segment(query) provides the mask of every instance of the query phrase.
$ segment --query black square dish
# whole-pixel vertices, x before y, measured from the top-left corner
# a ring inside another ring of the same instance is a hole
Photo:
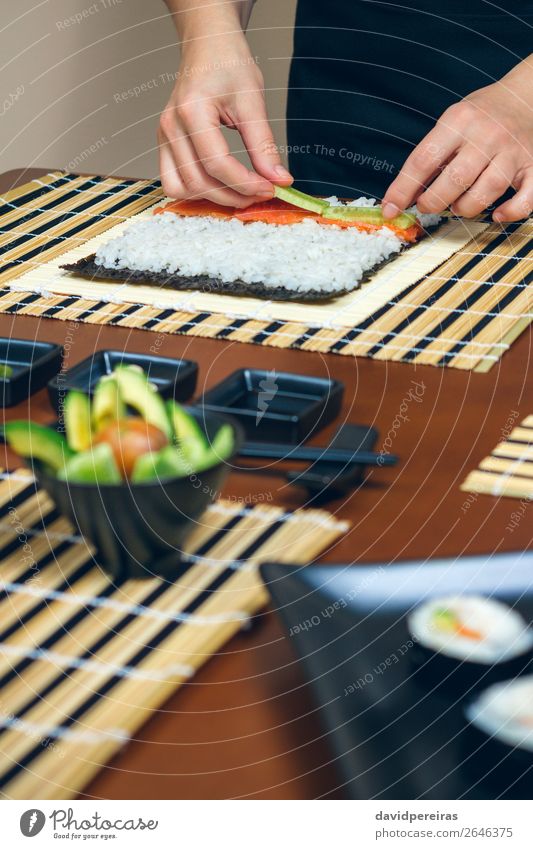
[[[255,369],[240,369],[203,395],[199,402],[208,410],[228,414],[239,420],[249,440],[287,442],[295,444],[305,440],[334,420],[340,411],[344,386],[339,381],[303,375]]]
[[[0,394],[2,406],[7,407],[15,405],[45,386],[48,380],[60,370],[63,352],[62,346],[56,344],[11,338],[0,338],[0,360],[2,376],[0,380]]]
[[[173,398],[179,401],[186,401],[193,395],[196,386],[198,367],[193,361],[112,350],[101,350],[74,366],[70,369],[57,375],[47,384],[50,400],[56,411],[60,412],[61,400],[69,390],[75,389],[92,395],[95,387],[101,377],[111,373],[117,365],[136,365],[144,369],[162,397],[166,399]]]

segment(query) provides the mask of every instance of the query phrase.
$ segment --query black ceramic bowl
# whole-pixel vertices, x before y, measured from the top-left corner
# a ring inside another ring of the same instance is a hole
[[[163,577],[174,581],[179,575],[184,541],[201,515],[217,495],[230,469],[229,460],[219,463],[206,471],[184,478],[174,478],[146,483],[105,485],[70,483],[47,474],[34,463],[32,469],[40,484],[53,499],[61,513],[68,517],[79,531],[95,547],[97,562],[116,579]],[[238,452],[243,440],[243,433],[238,423],[228,417],[191,408],[187,410],[195,417],[210,440],[222,424],[230,423],[234,429],[235,445],[234,454]]]

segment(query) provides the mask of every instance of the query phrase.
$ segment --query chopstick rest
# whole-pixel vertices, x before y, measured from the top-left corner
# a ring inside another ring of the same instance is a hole
[[[324,451],[322,457],[301,472],[291,470],[287,476],[288,482],[294,486],[304,487],[311,496],[313,501],[326,501],[344,495],[362,483],[368,463],[353,460],[346,462],[339,462],[329,458],[336,456],[337,450],[349,450],[355,458],[358,454],[362,458],[368,455],[375,458],[381,456],[372,452],[378,437],[378,431],[372,427],[346,423],[339,428],[329,446],[332,452]],[[394,454],[387,457],[387,465],[391,465],[398,461]],[[377,458],[373,464],[379,464]]]

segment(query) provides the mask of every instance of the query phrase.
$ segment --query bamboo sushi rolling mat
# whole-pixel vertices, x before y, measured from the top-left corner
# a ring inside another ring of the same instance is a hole
[[[526,501],[533,500],[533,415],[530,415],[511,431],[508,438],[498,443],[490,455],[482,460],[477,470],[471,472],[461,486],[461,490],[473,493],[512,497],[522,499]]]
[[[81,177],[59,171],[11,191],[0,200],[0,312],[22,314],[221,339],[278,347],[442,366],[487,372],[533,319],[533,220],[502,226],[485,221],[447,220],[437,231],[376,272],[360,289],[322,305],[265,301],[195,292],[185,293],[116,281],[91,282],[62,271],[59,266],[94,252],[100,243],[123,230],[132,215],[149,216],[148,208],[164,199],[158,182],[99,177]]]
[[[0,485],[0,787],[3,797],[21,799],[72,798],[165,700],[199,668],[265,604],[267,597],[256,566],[266,560],[307,564],[347,530],[347,523],[338,521],[324,510],[286,512],[269,504],[249,507],[221,500],[210,507],[188,540],[186,570],[174,584],[157,579],[112,582],[93,562],[92,550],[77,536],[43,491],[39,490],[28,470],[2,474]]]

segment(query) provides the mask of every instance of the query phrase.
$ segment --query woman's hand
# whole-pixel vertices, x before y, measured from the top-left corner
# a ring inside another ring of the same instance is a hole
[[[286,185],[292,182],[291,176],[282,165],[267,118],[263,92],[263,79],[260,71],[251,55],[243,32],[220,36],[217,40],[200,38],[184,49],[176,85],[160,120],[158,135],[160,147],[160,171],[164,192],[174,198],[207,198],[219,204],[242,207],[273,196],[273,182]],[[235,129],[239,132],[254,169],[250,170],[233,156],[220,129],[221,125]]]
[[[393,217],[416,201],[418,209],[422,212],[439,213],[450,207],[455,214],[467,217],[476,216],[497,200],[510,186],[516,190],[514,196],[496,208],[493,214],[494,221],[514,221],[528,217],[533,209],[533,56],[519,65],[499,82],[479,90],[447,109],[434,128],[408,157],[401,172],[388,189],[383,200],[383,210],[386,217]]]

